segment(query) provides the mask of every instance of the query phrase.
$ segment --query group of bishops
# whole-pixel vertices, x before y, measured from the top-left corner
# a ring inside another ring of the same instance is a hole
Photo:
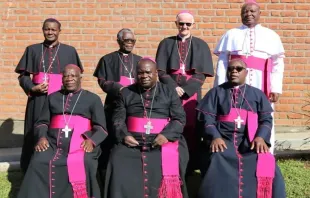
[[[181,11],[176,17],[177,35],[166,38],[159,43],[156,58],[140,56],[132,53],[136,42],[135,34],[129,29],[121,29],[117,35],[119,50],[103,56],[99,61],[94,73],[100,87],[106,94],[104,106],[99,96],[82,88],[82,78],[83,68],[77,52],[74,47],[59,42],[58,37],[62,27],[58,20],[51,18],[45,20],[42,29],[45,40],[41,43],[28,46],[15,71],[19,74],[18,80],[28,99],[25,116],[24,141],[21,158],[21,167],[25,175],[17,198],[188,198],[187,186],[192,184],[188,178],[195,169],[200,169],[202,178],[199,190],[195,196],[202,198],[286,198],[284,181],[273,154],[273,103],[277,101],[282,91],[282,87],[284,50],[279,36],[273,31],[259,24],[260,8],[256,1],[245,2],[241,9],[242,26],[230,30],[223,35],[214,52],[219,58],[214,86],[202,99],[201,89],[206,77],[214,76],[213,64],[210,50],[206,42],[192,35],[191,31],[195,24],[194,17],[190,11]]]

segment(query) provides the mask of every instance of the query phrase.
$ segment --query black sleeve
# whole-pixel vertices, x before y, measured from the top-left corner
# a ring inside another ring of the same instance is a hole
[[[118,142],[122,142],[125,137],[127,136],[131,136],[132,135],[128,132],[126,122],[126,110],[124,97],[123,96],[121,91],[115,102],[115,108],[112,117],[113,128],[113,132]]]
[[[200,73],[198,74],[196,74],[192,75],[192,77],[188,79],[185,85],[181,87],[185,92],[188,97],[190,97],[192,96],[200,90],[205,80],[206,76],[204,74]]]
[[[159,77],[160,82],[161,82],[168,85],[173,88],[179,87],[178,86],[176,82],[175,82],[167,72],[168,56],[167,48],[165,40],[164,40],[160,42],[160,43],[157,50],[156,57],[157,66]]]
[[[178,96],[176,91],[172,89],[171,91],[171,95],[170,116],[170,120],[169,124],[165,127],[161,133],[163,135],[170,141],[174,141],[178,140],[181,136],[183,132],[183,128],[184,128],[186,121],[186,115],[181,103],[181,101]]]
[[[81,61],[77,52],[75,48],[74,47],[74,51],[72,59],[74,64],[75,64],[80,68],[82,72],[84,71]]]
[[[47,96],[39,117],[35,124],[34,125],[34,133],[35,141],[38,141],[39,139],[44,137],[47,138],[47,134],[50,123],[51,116],[50,111],[50,105],[49,96]]]
[[[217,111],[218,101],[216,95],[216,91],[215,89],[211,89],[204,97],[200,102],[197,107],[197,110],[200,111],[199,115],[203,118],[204,130],[202,133],[202,137],[206,137],[208,139],[213,139],[220,138],[222,137],[220,133],[217,128],[217,116],[218,112]]]
[[[95,146],[101,145],[99,144],[104,141],[108,134],[106,128],[106,118],[105,120],[104,108],[101,99],[96,94],[95,100],[91,106],[91,114],[92,130],[84,133],[83,136],[92,141]]]
[[[31,90],[35,85],[32,81],[29,73],[25,71],[26,72],[21,73],[19,77],[18,78],[20,87],[22,88],[27,96],[29,96],[31,92]]]
[[[102,90],[106,93],[110,95],[117,96],[121,87],[123,87],[120,83],[112,81],[107,81],[106,78],[106,71],[104,58],[101,58],[98,63],[95,71],[93,75],[93,76],[97,77],[99,86],[100,86]]]

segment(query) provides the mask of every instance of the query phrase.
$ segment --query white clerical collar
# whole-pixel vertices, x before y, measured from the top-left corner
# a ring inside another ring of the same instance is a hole
[[[182,41],[183,42],[187,39],[191,37],[191,34],[189,34],[183,37],[179,34],[178,35],[178,36]]]
[[[242,24],[241,28],[244,29],[252,29],[247,26],[243,24]],[[261,27],[261,24],[258,24],[253,27],[254,28]]]

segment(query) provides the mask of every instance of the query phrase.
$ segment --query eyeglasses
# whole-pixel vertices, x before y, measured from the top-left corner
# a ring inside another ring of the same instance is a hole
[[[180,26],[184,26],[186,24],[187,27],[189,27],[193,24],[191,23],[178,22],[178,23]]]
[[[238,72],[240,72],[245,69],[247,68],[240,66],[230,66],[226,69],[230,72],[231,72],[235,70]]]
[[[131,43],[129,42],[134,43],[137,41],[134,39],[123,39],[122,41],[125,43]]]

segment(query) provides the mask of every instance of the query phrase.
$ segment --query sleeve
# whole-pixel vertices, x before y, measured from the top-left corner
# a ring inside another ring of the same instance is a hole
[[[183,86],[182,87],[188,97],[190,97],[192,96],[201,89],[201,87],[203,84],[205,80],[206,76],[204,74],[200,73],[201,74],[196,74],[192,75],[192,77],[188,79],[185,85]]]
[[[77,52],[75,48],[74,47],[74,51],[72,59],[73,59],[74,64],[75,64],[80,68],[82,72],[84,71],[81,61]]]
[[[159,77],[159,79],[162,83],[166,84],[171,87],[174,88],[178,87],[177,83],[175,82],[167,72],[168,56],[167,48],[165,40],[161,41],[158,47],[156,54],[156,60]]]
[[[261,98],[258,104],[258,128],[256,133],[256,137],[260,137],[263,138],[269,147],[271,146],[270,142],[271,132],[273,125],[273,119],[272,114],[273,110],[271,105],[268,99],[265,94],[264,95],[262,91],[260,98]]]
[[[35,141],[37,141],[41,138],[47,138],[47,134],[50,122],[51,116],[50,109],[50,105],[49,96],[47,96],[39,117],[38,119],[34,125],[34,133]]]
[[[32,57],[34,56],[33,53],[33,52],[29,46],[25,49],[25,51],[23,55],[15,69],[15,72],[20,74],[26,71],[29,73],[32,73],[34,68],[34,63]]]
[[[124,98],[121,91],[115,102],[115,108],[112,115],[113,131],[114,135],[116,138],[117,142],[122,142],[125,137],[127,136],[131,136],[132,135],[128,132],[126,122],[126,114],[127,116]]]
[[[91,131],[86,131],[88,132],[83,133],[84,138],[90,139],[93,142],[94,146],[97,146],[104,141],[108,134],[106,128],[106,121],[104,112],[104,108],[101,99],[98,97],[100,96],[96,96],[94,101],[91,107],[91,117],[92,127]]]
[[[217,66],[215,79],[214,83],[214,87],[218,86],[227,81],[226,72],[227,74],[227,68],[229,60],[229,52],[221,52],[219,55]]]
[[[209,139],[213,139],[220,138],[222,137],[220,133],[217,128],[217,113],[218,115],[217,108],[218,104],[216,94],[216,90],[213,88],[208,92],[200,102],[197,107],[197,110],[200,111],[199,116],[200,114],[200,119],[202,119],[203,120],[204,130],[201,135],[205,138]]]
[[[183,129],[185,125],[186,121],[186,115],[181,103],[181,101],[178,96],[176,91],[172,89],[171,92],[172,93],[170,97],[171,98],[170,113],[170,120],[169,124],[165,127],[161,133],[163,135],[170,141],[174,142],[180,138],[183,132]]]
[[[272,56],[271,59],[272,68],[270,76],[271,80],[270,78],[271,85],[270,89],[271,93],[277,93],[282,94],[283,79],[284,67],[284,57],[280,56],[276,55],[278,56]]]
[[[25,93],[28,97],[31,93],[32,88],[36,85],[32,82],[32,81],[29,73],[25,71],[26,72],[21,73],[19,77],[18,78],[20,87],[24,90]]]
[[[97,67],[93,75],[93,76],[97,77],[99,86],[100,86],[103,91],[108,94],[115,96],[117,96],[121,87],[123,87],[120,83],[112,81],[107,81],[106,78],[106,71],[104,58],[102,57],[99,61],[97,65]]]

